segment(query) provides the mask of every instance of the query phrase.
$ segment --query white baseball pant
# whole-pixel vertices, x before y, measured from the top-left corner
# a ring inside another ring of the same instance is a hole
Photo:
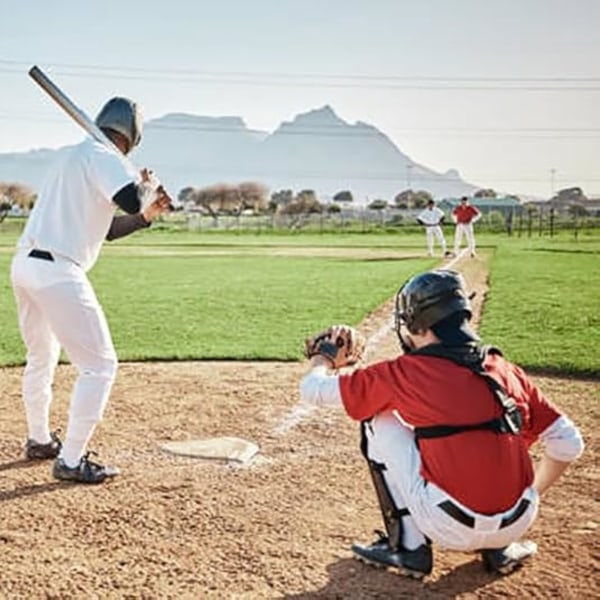
[[[411,516],[403,517],[403,527],[411,539],[406,546],[412,550],[425,541],[423,537],[419,540],[415,535],[415,529],[444,548],[460,551],[472,551],[487,548],[502,548],[519,539],[532,524],[537,514],[539,498],[535,488],[528,487],[516,504],[504,513],[491,516],[480,515],[462,505],[437,486],[424,480],[420,474],[421,458],[414,439],[414,431],[403,424],[395,411],[375,415],[366,428],[367,452],[370,459],[385,464],[384,478],[398,509],[408,508]],[[470,527],[456,520],[437,505],[448,500],[461,508],[463,512],[474,518],[474,526]],[[512,515],[523,498],[531,501],[525,512],[511,525],[500,527],[502,519]]]
[[[471,255],[475,255],[475,240],[474,236],[473,223],[456,223],[455,233],[454,250],[455,254],[459,253],[462,240],[463,236],[466,236],[468,248]]]
[[[428,254],[429,256],[433,256],[434,250],[434,239],[438,239],[437,240],[440,246],[444,255],[446,252],[446,242],[443,233],[442,228],[438,225],[433,226],[426,226],[426,239]]]
[[[23,378],[23,395],[29,438],[41,443],[50,442],[49,412],[52,399],[52,383],[61,345],[78,373],[70,401],[69,420],[61,453],[61,457],[69,467],[77,466],[97,423],[101,420],[117,370],[118,362],[105,316],[85,272],[77,264],[56,255],[52,261],[29,257],[23,248],[17,252],[12,262],[11,277],[17,304],[20,330],[27,349],[27,360]]]

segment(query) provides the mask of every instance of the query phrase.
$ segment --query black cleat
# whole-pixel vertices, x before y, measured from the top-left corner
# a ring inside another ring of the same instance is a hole
[[[486,549],[481,551],[483,562],[487,571],[504,575],[509,574],[521,566],[524,561],[534,555],[537,551],[537,544],[528,540],[520,542],[514,542],[505,548],[495,549]]]
[[[353,544],[351,548],[356,559],[379,568],[386,568],[391,567],[398,570],[400,574],[417,579],[421,579],[426,575],[431,574],[433,563],[432,551],[429,545],[424,544],[413,550],[395,550],[390,547],[388,538],[378,531],[379,540],[368,546]]]
[[[53,467],[53,475],[55,479],[87,484],[97,484],[103,482],[105,479],[113,477],[119,474],[119,470],[114,467],[105,466],[89,461],[88,456],[93,453],[89,452],[81,458],[79,464],[73,468],[69,468],[62,459],[58,458],[55,461]]]
[[[62,447],[62,443],[58,436],[58,431],[50,433],[51,441],[45,444],[41,444],[32,439],[28,439],[25,445],[25,454],[27,459],[32,460],[43,460],[56,458],[59,454]]]

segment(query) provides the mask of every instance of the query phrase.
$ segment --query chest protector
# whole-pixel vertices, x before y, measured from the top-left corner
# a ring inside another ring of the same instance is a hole
[[[501,351],[491,346],[480,346],[476,344],[470,344],[454,347],[445,346],[441,344],[433,344],[411,352],[411,355],[431,356],[448,360],[468,368],[476,374],[484,379],[498,403],[502,406],[503,414],[493,419],[480,423],[464,425],[435,425],[415,428],[414,432],[417,445],[420,439],[429,439],[449,436],[472,430],[486,430],[501,434],[518,435],[522,429],[522,416],[513,399],[509,397],[504,389],[483,367],[485,359],[488,354],[502,355]]]

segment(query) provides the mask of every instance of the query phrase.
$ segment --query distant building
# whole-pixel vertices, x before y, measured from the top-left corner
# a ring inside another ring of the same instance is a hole
[[[11,206],[11,208],[8,215],[16,217],[26,216],[29,213],[25,209],[18,205],[15,204]]]
[[[600,198],[588,198],[579,187],[574,187],[561,190],[554,196],[548,200],[538,201],[534,201],[527,203],[541,212],[549,212],[552,210],[559,215],[567,215],[571,214],[575,207],[585,210],[590,216],[600,216]]]

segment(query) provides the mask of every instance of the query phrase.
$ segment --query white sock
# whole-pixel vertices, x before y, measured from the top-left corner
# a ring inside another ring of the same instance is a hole
[[[74,468],[79,465],[81,459],[85,451],[87,444],[93,433],[96,425],[96,420],[76,420],[70,419],[65,438],[60,455],[60,457],[68,468]]]
[[[30,440],[34,440],[39,444],[47,444],[52,441],[50,434],[48,412],[43,410],[41,415],[37,411],[29,410],[26,405],[25,409],[27,416],[27,431]]]
[[[32,406],[25,403],[25,408],[28,432],[28,437],[40,444],[48,444],[51,440],[49,425],[49,407]]]
[[[402,539],[402,544],[406,550],[414,550],[426,543],[426,539],[422,532],[418,529],[412,516],[409,515],[402,517],[403,536]]]
[[[29,432],[29,439],[33,440],[39,444],[49,444],[52,440],[48,427],[43,425],[38,425],[30,424],[28,428]]]

